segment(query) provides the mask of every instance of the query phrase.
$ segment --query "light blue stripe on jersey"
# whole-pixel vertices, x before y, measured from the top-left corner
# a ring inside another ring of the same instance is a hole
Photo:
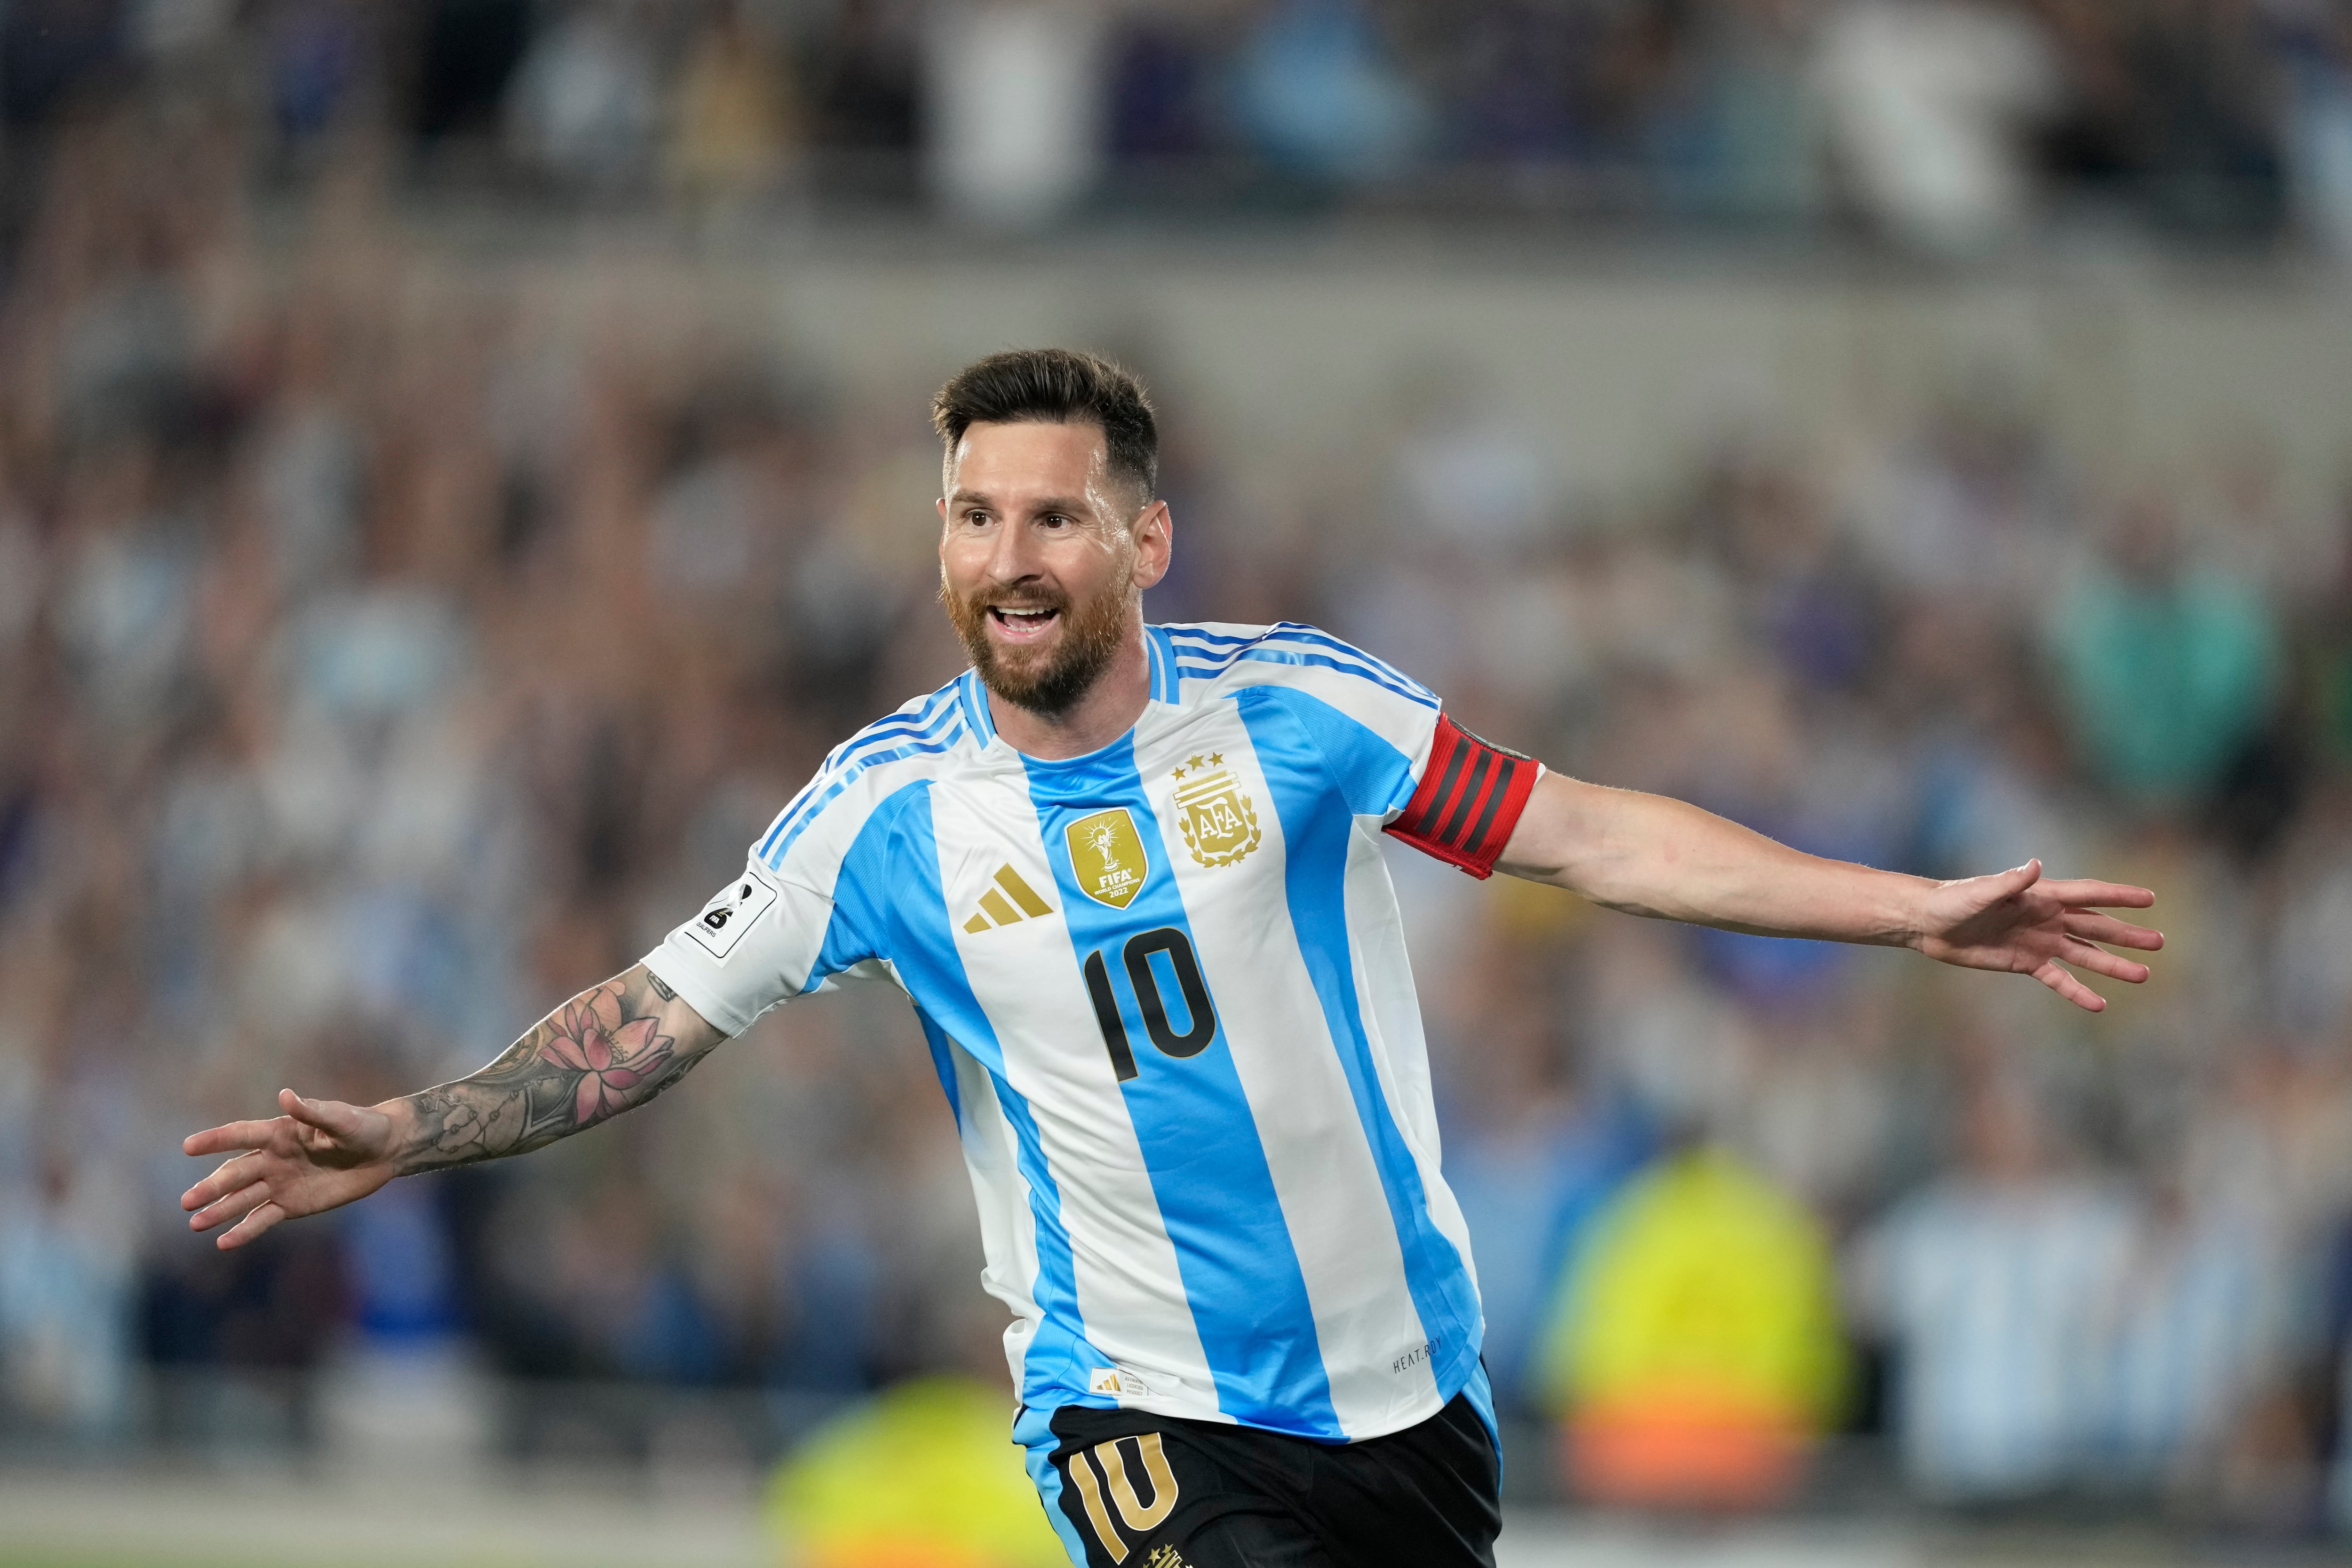
[[[1506,1462],[1488,1373],[1482,1357],[1476,1364],[1462,1392],[1481,1421],[1496,1448],[1500,1482],[1502,1468]]]
[[[1240,1423],[1325,1439],[1339,1430],[1304,1276],[1223,1026],[1196,1055],[1179,1061],[1153,1049],[1122,955],[1127,938],[1165,927],[1192,941],[1189,921],[1160,830],[1137,769],[1131,735],[1087,757],[1063,762],[1026,760],[1028,785],[1078,960],[1101,953],[1139,1071],[1120,1087],[1181,1273],[1190,1309],[1223,1410]],[[1124,911],[1099,904],[1079,889],[1064,830],[1076,819],[1123,805],[1132,819],[1148,863],[1141,888]],[[1171,974],[1160,977],[1171,1021],[1184,1008]]]
[[[931,727],[945,727],[937,739],[909,740],[887,749],[866,752],[841,769],[830,783],[811,800],[781,817],[761,846],[760,856],[772,869],[779,869],[793,842],[820,817],[825,806],[849,788],[866,768],[919,755],[941,753],[953,747],[968,732],[957,706],[951,704]]]
[[[1026,1353],[1023,1401],[1037,1404],[1051,1391],[1086,1388],[1091,1369],[1110,1360],[1084,1339],[1072,1255],[1059,1196],[1029,1103],[1007,1081],[1001,1043],[971,986],[949,924],[930,806],[931,780],[918,780],[898,791],[870,816],[843,861],[835,895],[835,918],[811,983],[882,951],[889,954],[909,992],[925,999],[921,1016],[926,1031],[941,1030],[990,1071],[1001,1108],[1014,1131],[1019,1168],[1029,1187],[1039,1270],[1030,1291],[1044,1316]],[[1088,1397],[1077,1402],[1115,1408],[1115,1397]],[[1066,1392],[1052,1402],[1070,1402]]]
[[[918,1004],[915,1010],[928,1045],[936,1073],[960,1129],[963,1124],[963,1112],[951,1056],[952,1043],[949,1036]]]
[[[1018,1414],[1013,1427],[1013,1440],[1024,1448],[1027,1469],[1049,1520],[1076,1568],[1087,1568],[1088,1559],[1084,1542],[1063,1506],[1061,1477],[1051,1462],[1060,1440],[1051,1428],[1052,1408],[1024,1406]]]
[[[1170,631],[1164,627],[1151,626],[1146,628],[1150,666],[1150,700],[1173,704],[1180,700],[1179,680],[1176,672],[1176,651]]]
[[[973,733],[984,746],[995,734],[987,692],[975,670],[969,670],[954,683],[960,701]]]
[[[1220,661],[1219,669],[1254,650],[1258,654],[1268,653],[1267,643],[1294,644],[1343,658],[1348,664],[1330,666],[1366,675],[1390,689],[1431,707],[1438,706],[1436,694],[1394,667],[1355,646],[1312,627],[1294,622],[1282,622],[1248,637],[1214,632],[1198,626],[1172,626],[1166,629],[1171,636],[1191,646],[1179,646],[1179,652],[1203,661]]]
[[[1308,628],[1274,628],[1255,637],[1231,637],[1192,628],[1168,628],[1181,656],[1221,668],[1253,653],[1289,653],[1293,651],[1307,651],[1346,662],[1333,668],[1347,668],[1423,706],[1437,706],[1437,695],[1412,677],[1357,646]]]
[[[927,737],[934,733],[956,713],[959,683],[951,683],[927,696],[921,708],[912,713],[897,713],[869,725],[833,749],[826,759],[827,769],[836,769],[849,765],[885,742],[899,737]]]
[[[1346,866],[1353,829],[1352,816],[1332,810],[1326,780],[1333,772],[1356,786],[1348,810],[1359,815],[1382,811],[1410,772],[1410,760],[1369,729],[1310,695],[1286,687],[1265,686],[1239,693],[1236,704],[1273,797],[1286,842],[1287,897],[1301,956],[1312,978],[1376,1164],[1401,1245],[1407,1283],[1426,1335],[1439,1345],[1432,1372],[1443,1398],[1460,1391],[1478,1364],[1481,1315],[1467,1265],[1430,1214],[1420,1169],[1381,1088],[1361,1019],[1344,901]],[[1334,765],[1334,753],[1360,765]]]
[[[927,744],[961,714],[961,679],[931,694],[916,714],[894,714],[862,729],[829,753],[824,768],[781,812],[754,852],[772,867],[777,866],[791,841],[866,767],[922,752],[943,750],[946,745]],[[894,739],[908,743],[882,751]],[[948,745],[955,738],[951,733],[945,737]]]
[[[1180,675],[1210,680],[1226,673],[1237,663],[1251,662],[1327,667],[1365,678],[1403,697],[1433,708],[1440,706],[1435,699],[1424,699],[1389,682],[1366,666],[1330,656],[1288,650],[1253,648],[1235,653],[1216,664],[1182,664],[1177,667]]]

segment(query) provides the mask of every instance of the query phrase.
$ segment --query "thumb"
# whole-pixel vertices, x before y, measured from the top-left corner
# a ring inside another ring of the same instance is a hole
[[[360,1118],[356,1108],[340,1102],[305,1099],[289,1088],[281,1090],[278,1098],[281,1110],[299,1122],[338,1136],[349,1136],[360,1130]]]
[[[1991,879],[1996,888],[1995,897],[2008,897],[2023,891],[2040,880],[2042,871],[2042,862],[2036,857],[2020,866],[2000,873]]]

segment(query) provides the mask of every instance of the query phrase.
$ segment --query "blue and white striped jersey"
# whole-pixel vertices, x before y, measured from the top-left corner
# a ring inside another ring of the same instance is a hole
[[[1453,727],[1430,691],[1332,636],[1287,623],[1150,627],[1150,702],[1129,733],[1095,754],[1056,762],[1024,757],[994,734],[984,688],[970,672],[843,744],[753,848],[745,873],[646,960],[710,1023],[734,1033],[777,1002],[857,980],[894,983],[912,999],[960,1131],[984,1232],[986,1287],[1014,1313],[1004,1341],[1022,1402],[1035,1411],[1076,1404],[1228,1421],[1334,1442],[1386,1434],[1431,1416],[1465,1386],[1480,1396],[1481,1317],[1465,1226],[1444,1179],[1418,1006],[1378,833],[1409,809],[1452,859],[1483,835],[1499,844],[1539,770]]]

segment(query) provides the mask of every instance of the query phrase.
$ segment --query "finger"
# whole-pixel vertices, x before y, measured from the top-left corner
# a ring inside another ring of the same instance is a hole
[[[2105,1011],[2106,1005],[2105,999],[2091,990],[2055,960],[2043,963],[2033,974],[2033,977],[2072,1003],[2092,1012]]]
[[[2144,983],[2150,972],[2147,965],[2109,953],[2081,939],[2069,937],[2062,955],[2066,963],[2107,977],[2133,984]]]
[[[290,1089],[282,1089],[278,1099],[289,1115],[306,1124],[341,1137],[352,1136],[361,1128],[361,1116],[357,1108],[341,1102],[305,1099]]]
[[[199,1232],[214,1228],[222,1224],[247,1214],[268,1199],[268,1189],[266,1182],[257,1180],[238,1189],[204,1209],[191,1216],[190,1228]]]
[[[2081,910],[2069,910],[2064,916],[2063,928],[2069,936],[2104,944],[2149,951],[2160,951],[2166,943],[2162,932],[2129,924],[2102,914]]]
[[[256,1208],[236,1226],[218,1239],[216,1246],[222,1249],[231,1249],[251,1241],[289,1216],[276,1202],[268,1202]]]
[[[2041,878],[2042,863],[2035,858],[2017,867],[1979,879],[1990,885],[1990,903],[2014,896],[2033,885]]]
[[[226,1194],[242,1187],[254,1180],[258,1168],[250,1155],[243,1155],[224,1163],[211,1175],[194,1185],[181,1196],[183,1209],[196,1209],[216,1200]]]
[[[2044,883],[2044,891],[2069,906],[2081,907],[2089,906],[2146,908],[2157,902],[2154,893],[2147,888],[2086,879],[2068,879]]]
[[[278,1124],[278,1119],[235,1122],[194,1134],[183,1141],[184,1154],[191,1156],[240,1150],[254,1150],[267,1145],[271,1129]]]

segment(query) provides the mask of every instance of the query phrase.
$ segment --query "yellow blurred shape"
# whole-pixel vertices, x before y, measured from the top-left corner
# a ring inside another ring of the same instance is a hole
[[[1068,1561],[1027,1476],[1020,1450],[1010,1439],[1010,1412],[1003,1392],[958,1377],[935,1377],[900,1384],[825,1424],[781,1463],[768,1490],[765,1515],[788,1563],[805,1568],[1066,1568]]]
[[[1724,1150],[1702,1147],[1668,1158],[1640,1176],[1601,1214],[1566,1287],[1547,1343],[1548,1391],[1563,1421],[1562,1461],[1570,1485],[1583,1495],[1612,1503],[1757,1507],[1784,1497],[1800,1480],[1806,1451],[1843,1401],[1848,1368],[1836,1314],[1832,1252],[1816,1219],[1800,1205]]]

